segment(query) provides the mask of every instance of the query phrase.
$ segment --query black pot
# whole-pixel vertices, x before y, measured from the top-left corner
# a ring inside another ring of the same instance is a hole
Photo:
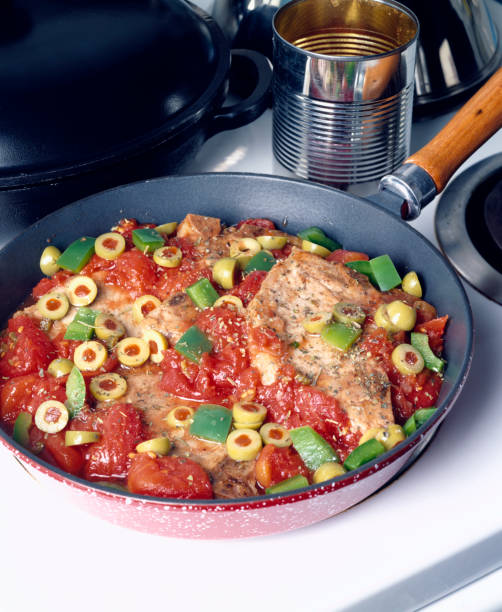
[[[182,0],[147,1],[140,0],[17,0],[0,8],[0,88],[2,92],[0,178],[0,245],[33,222],[63,205],[95,192],[123,183],[177,172],[195,155],[207,138],[220,131],[238,127],[257,118],[268,106],[272,72],[268,59],[252,51],[232,51],[216,22],[196,7]],[[230,87],[245,97],[234,106],[222,107]]]

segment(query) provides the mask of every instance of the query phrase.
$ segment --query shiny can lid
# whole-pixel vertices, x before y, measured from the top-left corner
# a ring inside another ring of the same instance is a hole
[[[11,0],[0,7],[0,186],[7,187],[29,184],[90,170],[98,165],[133,155],[145,148],[162,142],[198,120],[216,104],[220,104],[231,57],[223,35],[214,21],[197,8],[182,0]]]

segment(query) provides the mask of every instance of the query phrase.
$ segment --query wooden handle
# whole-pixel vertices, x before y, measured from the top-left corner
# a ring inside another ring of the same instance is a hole
[[[500,68],[455,115],[435,137],[426,145],[407,159],[405,163],[413,163],[424,169],[432,178],[436,186],[438,193],[442,191],[453,174],[465,160],[502,126],[502,68]]]

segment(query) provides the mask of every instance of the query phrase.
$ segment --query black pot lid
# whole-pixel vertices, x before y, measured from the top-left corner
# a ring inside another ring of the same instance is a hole
[[[99,164],[131,156],[145,148],[162,142],[195,122],[222,102],[230,58],[223,34],[214,21],[197,8],[182,0],[14,0],[0,7],[0,187],[30,184],[92,169]]]

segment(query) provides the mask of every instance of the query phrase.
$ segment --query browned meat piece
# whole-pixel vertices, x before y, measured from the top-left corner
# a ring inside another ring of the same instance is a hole
[[[253,496],[258,494],[254,472],[255,461],[246,461],[238,462],[226,457],[222,462],[217,465],[217,469],[210,472],[213,480],[213,489],[215,497],[220,498],[239,498]]]
[[[194,242],[203,241],[219,234],[221,229],[220,220],[221,219],[193,214],[187,214],[185,218],[178,227],[176,236],[186,238]]]
[[[194,324],[198,311],[190,297],[184,291],[171,296],[149,314],[140,324],[142,330],[149,329],[154,329],[164,334],[168,339],[171,344],[175,344],[187,329]]]
[[[248,319],[251,327],[264,326],[272,328],[288,348],[288,360],[296,370],[330,395],[334,396],[350,418],[352,431],[364,431],[371,427],[384,427],[393,422],[389,381],[383,369],[374,359],[360,353],[355,346],[345,353],[330,346],[317,335],[307,333],[301,322],[316,312],[331,311],[336,303],[343,301],[358,304],[368,313],[372,313],[382,302],[382,296],[366,278],[342,264],[327,262],[316,256],[296,249],[289,258],[279,263],[270,271],[257,294],[247,308]],[[263,384],[272,384],[276,380],[281,364],[278,357],[250,343],[251,362],[260,372]]]

